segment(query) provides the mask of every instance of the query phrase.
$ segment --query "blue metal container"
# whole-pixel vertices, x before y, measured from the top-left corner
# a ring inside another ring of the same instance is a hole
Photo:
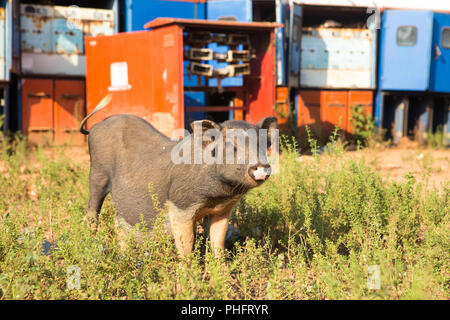
[[[382,26],[380,36],[380,51],[379,86],[381,90],[424,91],[429,88],[431,58],[431,53],[433,26],[433,11],[426,11],[388,10],[384,12],[382,19]]]
[[[209,20],[231,20],[245,22],[252,22],[252,0],[215,0],[213,1],[207,1],[206,6],[206,18]],[[224,87],[231,86],[243,86],[243,76],[238,76],[236,77],[229,77],[225,78],[221,81],[220,85]],[[208,46],[215,52],[224,53],[231,48],[213,43]],[[214,69],[222,68],[227,66],[227,63],[223,63],[214,61],[212,63]],[[213,78],[208,81],[208,86],[218,86],[219,84],[217,79]]]
[[[232,20],[246,22],[251,22],[253,18],[252,11],[252,0],[214,0],[212,1],[207,1],[206,6],[206,16],[208,20],[220,20],[218,19]]]
[[[420,91],[446,92],[450,94],[450,85],[447,78],[450,73],[450,28],[450,14],[441,14],[427,11],[388,10],[384,12],[382,20],[379,77],[379,85],[381,90]]]
[[[144,30],[144,26],[146,23],[159,17],[187,18],[188,19],[206,19],[205,3],[193,0],[191,1],[178,1],[156,0],[125,0],[123,3],[123,8],[125,19],[125,27],[123,31],[127,32],[131,31]]]
[[[433,35],[432,58],[430,81],[430,91],[437,92],[445,92],[450,93],[450,18],[450,14],[434,13],[433,30]]]

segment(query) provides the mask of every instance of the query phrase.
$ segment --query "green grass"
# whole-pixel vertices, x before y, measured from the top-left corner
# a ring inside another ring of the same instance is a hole
[[[342,146],[337,141],[331,144],[326,155],[315,155],[311,161],[300,161],[294,142],[284,139],[280,173],[271,177],[269,182],[249,193],[237,206],[231,222],[240,230],[243,239],[221,260],[215,260],[207,248],[207,241],[200,235],[194,252],[188,262],[178,259],[173,242],[163,230],[162,223],[156,223],[155,237],[138,241],[133,232],[129,233],[125,243],[120,244],[114,226],[114,210],[109,197],[105,203],[98,232],[94,234],[85,218],[88,197],[88,163],[79,164],[66,157],[62,148],[55,159],[47,157],[43,150],[29,151],[22,141],[2,146],[0,153],[0,299],[449,299],[449,276],[450,254],[449,185],[439,191],[426,187],[428,171],[423,173],[424,181],[408,174],[401,183],[387,181],[370,169],[365,159],[354,161],[343,158]],[[381,289],[372,291],[367,286],[367,267],[378,264],[381,271]],[[67,289],[68,268],[75,265],[80,268],[80,289]],[[41,253],[44,239],[58,245],[47,256]],[[37,191],[38,198],[33,200],[27,193],[27,187]],[[135,227],[136,232],[145,233],[144,225]]]

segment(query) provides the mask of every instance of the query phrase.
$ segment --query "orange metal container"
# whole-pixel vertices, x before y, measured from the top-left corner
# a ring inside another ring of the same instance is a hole
[[[347,98],[348,96],[346,91],[322,91],[321,116],[321,122],[323,123],[324,129],[326,134],[330,134],[335,128],[337,126],[346,133],[347,127],[348,112],[347,103]]]
[[[56,80],[54,88],[54,116],[55,142],[58,144],[66,143],[79,145],[85,142],[85,136],[81,134],[78,129],[81,121],[85,115],[85,88],[84,81],[74,80]]]
[[[322,135],[322,126],[320,114],[321,108],[321,92],[312,90],[301,90],[298,95],[297,108],[298,115],[297,116],[297,123],[299,128],[299,132],[300,136],[306,135],[306,131],[305,127],[308,126],[317,138]]]
[[[324,138],[328,137],[337,125],[343,132],[345,136],[353,133],[351,121],[352,113],[351,108],[356,104],[360,104],[364,106],[365,113],[372,114],[372,103],[373,95],[372,91],[353,91],[341,90],[337,91],[327,90],[300,90],[298,96],[298,117],[297,121],[300,135],[305,134],[305,126],[309,125],[316,134]]]
[[[22,133],[28,137],[29,141],[33,143],[42,142],[49,142],[53,141],[54,130],[53,121],[53,81],[45,79],[22,79]]]
[[[157,18],[145,26],[152,30],[118,34],[109,36],[86,37],[85,42],[87,70],[86,75],[87,113],[89,114],[106,95],[112,93],[111,105],[89,119],[87,127],[90,128],[96,123],[111,115],[123,113],[138,115],[148,121],[164,134],[170,137],[175,129],[184,128],[184,121],[183,46],[183,32],[187,30],[198,32],[245,32],[249,34],[254,57],[250,62],[251,75],[244,76],[244,87],[226,88],[236,93],[234,104],[236,118],[242,118],[251,122],[256,122],[266,116],[274,114],[275,96],[275,45],[274,28],[282,25],[271,23],[252,23],[164,18]],[[211,110],[211,106],[204,106],[205,110]]]
[[[347,127],[347,131],[352,134],[353,133],[353,129],[351,121],[351,117],[352,107],[355,105],[362,105],[364,108],[364,112],[368,115],[372,115],[373,109],[373,92],[371,91],[349,91],[348,94],[348,109],[349,115]]]
[[[85,115],[85,92],[83,80],[63,80],[41,79],[22,79],[22,133],[28,136],[28,140],[32,143],[50,143],[54,142],[57,144],[67,143],[74,144],[81,144],[85,142],[85,137],[77,131],[80,122]]]
[[[278,121],[279,128],[282,133],[288,133],[289,129],[289,115],[290,111],[289,96],[289,87],[276,87],[276,92],[275,115],[277,117]]]

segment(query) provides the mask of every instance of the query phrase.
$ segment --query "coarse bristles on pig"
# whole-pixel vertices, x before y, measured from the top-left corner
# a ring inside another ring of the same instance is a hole
[[[194,226],[197,221],[208,215],[210,222],[209,232],[212,246],[216,255],[224,246],[224,240],[231,211],[235,205],[246,192],[264,182],[270,176],[270,166],[265,161],[249,162],[249,151],[244,153],[244,159],[239,156],[240,163],[214,163],[210,164],[200,163],[177,163],[173,161],[174,148],[190,142],[188,150],[194,151],[194,134],[186,136],[182,141],[172,141],[143,119],[132,115],[114,115],[93,126],[88,136],[90,159],[90,197],[88,207],[89,212],[97,217],[107,193],[111,193],[114,205],[120,218],[130,225],[134,225],[139,222],[142,214],[147,224],[151,227],[158,212],[153,202],[149,189],[153,190],[154,195],[160,204],[166,206],[168,210],[167,228],[173,235],[178,252],[182,256],[188,256],[193,247],[194,237]],[[194,133],[204,133],[215,130],[226,138],[231,129],[240,129],[245,136],[247,131],[262,132],[269,129],[269,135],[277,126],[276,117],[266,117],[255,125],[244,121],[232,120],[219,124],[206,120],[193,122]],[[200,145],[201,151],[213,155],[222,149],[231,146],[228,142],[211,149],[211,144],[218,141],[201,141]],[[265,147],[264,158],[269,144],[259,134],[257,144]],[[241,146],[237,145],[231,149],[236,161]]]

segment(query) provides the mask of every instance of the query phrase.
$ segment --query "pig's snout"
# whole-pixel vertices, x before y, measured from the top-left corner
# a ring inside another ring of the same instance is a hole
[[[270,165],[266,164],[268,165],[258,165],[250,167],[249,172],[250,177],[256,181],[260,182],[264,181],[268,179],[271,173],[271,169]]]

